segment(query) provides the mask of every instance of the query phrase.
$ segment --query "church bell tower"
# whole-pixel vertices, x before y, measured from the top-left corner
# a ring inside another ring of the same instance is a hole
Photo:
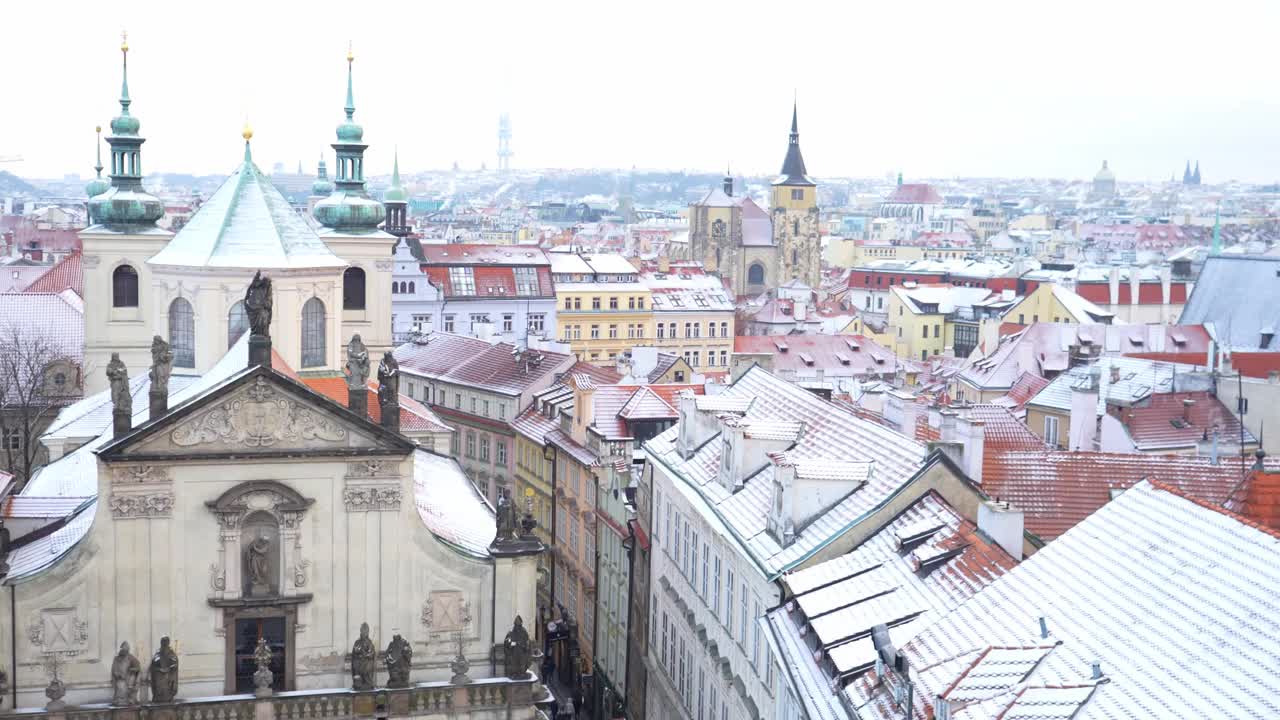
[[[797,107],[793,104],[793,114],[787,150],[780,176],[771,185],[771,213],[774,245],[778,250],[777,284],[781,285],[797,279],[814,289],[819,283],[821,249],[818,226],[819,212],[816,195],[816,185],[807,175],[799,143]]]

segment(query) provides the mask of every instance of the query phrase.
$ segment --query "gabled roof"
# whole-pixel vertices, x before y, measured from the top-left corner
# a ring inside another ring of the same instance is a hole
[[[792,450],[798,455],[834,461],[876,462],[876,470],[871,480],[824,512],[797,534],[793,542],[784,549],[766,530],[775,465],[771,463],[745,481],[743,488],[731,493],[717,479],[723,442],[706,441],[689,460],[682,458],[676,448],[678,424],[644,444],[646,455],[666,469],[676,487],[689,496],[692,506],[700,508],[713,527],[727,527],[726,535],[735,539],[766,575],[771,577],[791,569],[831,541],[888,498],[921,468],[926,458],[926,447],[885,427],[868,422],[806,390],[754,366],[720,394],[699,399],[700,407],[728,407],[736,401],[745,409],[745,422],[803,424],[804,432]]]
[[[1226,504],[1228,509],[1273,530],[1280,531],[1280,472],[1253,469],[1243,483],[1234,489]]]
[[[1168,483],[1191,495],[1213,503],[1223,503],[1244,477],[1250,459],[1243,462],[1239,457],[1221,457],[1217,465],[1208,457],[1127,453],[1072,452],[1045,450],[989,453],[984,463],[982,486],[987,494],[1005,501],[1024,511],[1026,529],[1047,541],[1056,538],[1111,501],[1114,492],[1127,489],[1146,479]],[[1268,459],[1267,466],[1280,469],[1280,463]]]
[[[916,720],[940,716],[935,698],[948,696],[953,720],[991,720],[1015,718],[1070,718],[1074,720],[1147,720],[1151,718],[1272,718],[1280,708],[1280,674],[1274,673],[1280,646],[1273,609],[1280,590],[1280,537],[1162,485],[1144,482],[1128,491],[906,643],[902,649],[911,668]],[[899,720],[904,712],[874,678],[864,677],[849,698],[864,720]],[[1008,663],[992,665],[987,662],[998,649]],[[1093,679],[1092,664],[1096,662],[1101,678]],[[968,682],[976,673],[986,681]]]
[[[246,150],[246,159],[191,217],[158,254],[148,260],[148,264],[192,267],[254,269],[301,269],[346,267],[347,263],[331,251],[311,226],[249,158]]]
[[[1022,410],[1027,402],[1041,390],[1049,384],[1050,380],[1030,372],[1023,372],[1013,384],[1005,395],[995,400],[995,404],[1001,404],[1011,408],[1016,412]]]
[[[1086,382],[1092,368],[1097,371],[1099,385],[1098,392],[1097,415],[1104,413],[1108,402],[1129,405],[1154,395],[1171,393],[1175,388],[1174,384],[1175,376],[1180,372],[1189,374],[1190,368],[1162,362],[1122,357],[1102,357],[1092,365],[1075,367],[1057,376],[1026,404],[1066,412],[1070,411],[1073,388],[1080,383]]]
[[[84,297],[83,284],[83,271],[82,254],[80,250],[76,249],[50,268],[25,288],[24,293],[48,293],[57,294],[69,289],[73,291],[82,298]]]
[[[572,356],[560,353],[536,350],[519,351],[514,345],[507,343],[490,344],[486,341],[463,336],[436,332],[396,348],[393,353],[403,372],[422,377],[508,395],[517,395],[564,368]]]

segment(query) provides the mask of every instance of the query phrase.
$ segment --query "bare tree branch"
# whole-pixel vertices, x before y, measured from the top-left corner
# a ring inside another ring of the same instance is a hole
[[[82,385],[81,371],[73,359],[47,337],[25,325],[11,322],[0,328],[0,447],[0,457],[10,472],[18,477],[19,485],[24,485],[39,464],[43,450],[39,440],[41,434],[62,408],[80,398]]]

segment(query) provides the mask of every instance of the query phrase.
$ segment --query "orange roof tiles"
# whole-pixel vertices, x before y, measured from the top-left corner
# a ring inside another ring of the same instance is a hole
[[[1048,541],[1062,534],[1111,500],[1113,491],[1124,490],[1145,479],[1168,484],[1190,495],[1215,504],[1222,504],[1241,481],[1245,464],[1237,457],[1223,458],[1215,466],[1209,458],[1179,455],[1155,455],[1132,453],[1066,452],[1038,450],[989,453],[985,461],[981,485],[987,494],[1009,502],[1025,512],[1025,528]]]
[[[75,250],[51,267],[43,274],[31,283],[24,291],[30,293],[59,293],[67,289],[73,290],[77,295],[84,296],[83,285],[83,277],[82,254],[80,250]]]
[[[453,429],[447,425],[430,409],[418,401],[401,393],[400,398],[401,432],[449,432]],[[331,377],[307,377],[299,380],[313,390],[346,408],[348,401],[347,383],[344,377],[329,376]],[[381,407],[377,397],[378,382],[372,380],[368,381],[368,410],[370,419],[376,423],[381,423]]]
[[[1257,441],[1248,430],[1242,430],[1240,422],[1223,404],[1218,398],[1205,391],[1191,392],[1157,394],[1150,397],[1150,404],[1144,407],[1109,408],[1109,412],[1120,419],[1136,447],[1142,450],[1151,450],[1193,447],[1203,438],[1212,436],[1215,431],[1224,442],[1239,442],[1242,436],[1246,445]]]
[[[1024,371],[1017,379],[1006,394],[1000,398],[996,402],[1010,406],[1017,410],[1021,411],[1027,402],[1049,384],[1050,380],[1039,376],[1028,371]]]

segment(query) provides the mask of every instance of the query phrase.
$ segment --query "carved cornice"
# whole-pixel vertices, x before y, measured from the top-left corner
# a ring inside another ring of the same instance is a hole
[[[119,520],[157,518],[171,516],[174,500],[174,493],[166,491],[147,493],[122,493],[112,492],[108,504],[114,518]]]
[[[159,485],[172,483],[172,479],[167,467],[154,465],[143,464],[118,466],[112,468],[113,484],[122,486],[139,485]]]

